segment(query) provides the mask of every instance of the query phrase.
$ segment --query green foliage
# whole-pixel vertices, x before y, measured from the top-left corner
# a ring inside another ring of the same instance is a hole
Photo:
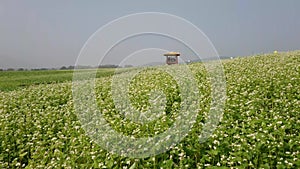
[[[59,83],[72,81],[73,75],[73,70],[41,70],[37,71],[33,70],[31,71],[1,71],[0,74],[0,91],[10,91],[18,89],[25,88],[29,86],[43,84]],[[97,77],[101,77],[113,75],[114,73],[114,69],[106,68],[101,68],[103,69],[98,69],[97,76]],[[86,70],[84,69],[80,71],[84,72],[82,73],[90,71],[88,69]]]
[[[204,67],[200,62],[189,65],[197,80],[201,97],[199,116],[193,128],[185,139],[165,153],[142,159],[133,159],[112,154],[103,149],[86,136],[74,112],[71,87],[71,82],[35,85],[12,91],[0,92],[0,168],[131,168],[232,168],[300,168],[300,142],[300,52],[290,52],[227,60],[223,61],[224,70],[226,74],[227,92],[226,106],[223,118],[218,127],[207,141],[200,144],[198,138],[209,108],[209,83]],[[105,118],[112,126],[116,130],[135,137],[141,137],[150,136],[167,130],[172,123],[178,109],[176,102],[180,103],[179,91],[173,79],[160,72],[153,71],[143,72],[136,76],[132,82],[129,91],[131,100],[136,108],[141,110],[149,108],[148,95],[151,89],[161,89],[165,94],[167,99],[166,112],[163,116],[145,125],[137,124],[132,122],[120,115],[114,106],[111,94],[111,76],[101,77],[96,80],[97,102]],[[9,79],[15,77],[21,81],[20,75],[4,75],[0,71],[0,76]],[[62,79],[70,80],[72,71],[69,75],[61,75]],[[5,88],[2,78],[0,87]],[[24,84],[32,84],[25,80]],[[48,75],[42,74],[41,79]],[[15,89],[15,86],[8,90]],[[32,75],[37,79],[37,75]]]

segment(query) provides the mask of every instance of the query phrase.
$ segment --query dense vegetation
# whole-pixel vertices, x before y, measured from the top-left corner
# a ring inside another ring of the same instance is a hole
[[[50,84],[43,84],[26,87],[15,91],[0,92],[0,168],[132,168],[208,168],[219,167],[228,168],[232,167],[239,168],[300,168],[300,52],[290,52],[257,56],[223,61],[224,70],[226,75],[227,95],[226,105],[223,118],[216,130],[206,142],[200,144],[198,137],[210,103],[207,76],[203,65],[199,63],[189,65],[197,80],[201,97],[200,109],[198,113],[197,122],[184,140],[166,152],[152,157],[137,159],[116,155],[107,151],[87,137],[74,112],[72,93],[72,86],[70,82]],[[115,130],[137,137],[151,136],[164,131],[170,126],[177,113],[180,100],[176,84],[172,83],[172,78],[164,76],[153,68],[136,76],[130,87],[130,98],[136,108],[140,110],[147,109],[149,105],[147,95],[151,88],[159,88],[165,93],[167,101],[164,114],[154,122],[150,122],[147,127],[129,121],[121,116],[115,108],[111,96],[111,76],[98,78],[96,82],[97,102],[103,115]],[[2,90],[10,87],[14,80],[8,81],[7,87],[3,85],[3,77],[10,78],[0,72]],[[51,73],[40,77],[51,78]]]

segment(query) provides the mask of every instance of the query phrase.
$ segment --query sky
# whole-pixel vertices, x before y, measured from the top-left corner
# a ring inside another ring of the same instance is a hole
[[[92,0],[88,1],[50,0],[46,1],[32,0],[21,1],[13,0],[0,0],[0,68],[53,68],[57,68],[63,66],[74,65],[82,48],[91,35],[93,35],[99,28],[116,19],[123,16],[136,13],[149,12],[158,12],[167,13],[178,16],[187,20],[195,25],[207,36],[218,52],[220,56],[245,56],[255,54],[268,53],[275,50],[279,51],[300,50],[300,0],[229,0],[225,1],[217,0],[192,0],[188,1],[176,0],[153,0],[149,1],[139,0],[116,1]],[[125,48],[143,43],[155,42],[155,36],[145,36],[141,39],[128,42]],[[122,52],[121,47],[119,52],[113,52],[103,60],[103,64],[120,64],[116,60]],[[169,51],[164,48],[165,46],[154,45],[153,48],[156,48],[152,54],[161,59],[158,55],[162,52]],[[139,52],[142,56],[146,56],[147,50],[142,50]],[[137,59],[130,59],[137,61],[139,56],[136,56]],[[161,38],[163,42],[168,39]],[[170,44],[176,45],[176,41]]]

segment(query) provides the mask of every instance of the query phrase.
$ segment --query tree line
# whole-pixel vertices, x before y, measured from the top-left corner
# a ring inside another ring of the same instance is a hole
[[[6,69],[0,68],[0,71],[33,71],[50,70],[71,70],[75,69],[75,66],[71,66],[73,65],[69,66],[63,66],[59,68],[34,68],[30,69],[22,68],[8,68]],[[112,64],[104,64],[106,65],[101,65],[94,67],[96,66],[76,66],[76,69],[86,69],[103,68],[121,68],[121,66]],[[131,65],[124,65],[126,66],[122,66],[125,67],[134,67]]]

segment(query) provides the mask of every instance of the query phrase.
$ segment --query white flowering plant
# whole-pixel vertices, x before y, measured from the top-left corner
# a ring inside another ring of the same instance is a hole
[[[32,86],[22,89],[0,93],[0,168],[132,168],[212,168],[216,167],[233,168],[300,168],[300,162],[300,73],[300,51],[261,55],[252,57],[231,59],[222,61],[226,75],[227,91],[226,105],[222,119],[216,129],[205,142],[199,142],[199,136],[207,119],[211,101],[210,92],[210,85],[206,71],[202,63],[195,63],[188,65],[197,81],[200,99],[198,103],[199,107],[194,124],[183,140],[176,145],[172,145],[168,151],[151,157],[143,158],[132,158],[115,154],[104,149],[87,136],[74,111],[71,86],[70,82]],[[163,72],[157,71],[154,67],[138,73],[129,85],[129,97],[134,108],[146,113],[151,120],[143,123],[137,123],[127,118],[115,108],[111,90],[111,76],[96,78],[96,101],[103,116],[114,130],[134,138],[151,137],[167,130],[174,122],[179,112],[181,100],[180,91],[176,82],[172,77]],[[156,89],[162,91],[164,97],[150,97],[151,89]],[[156,100],[155,105],[151,107],[156,114],[147,114],[147,110],[153,105],[150,100]],[[178,135],[169,135],[166,139],[171,139]],[[98,132],[96,127],[93,132]]]

